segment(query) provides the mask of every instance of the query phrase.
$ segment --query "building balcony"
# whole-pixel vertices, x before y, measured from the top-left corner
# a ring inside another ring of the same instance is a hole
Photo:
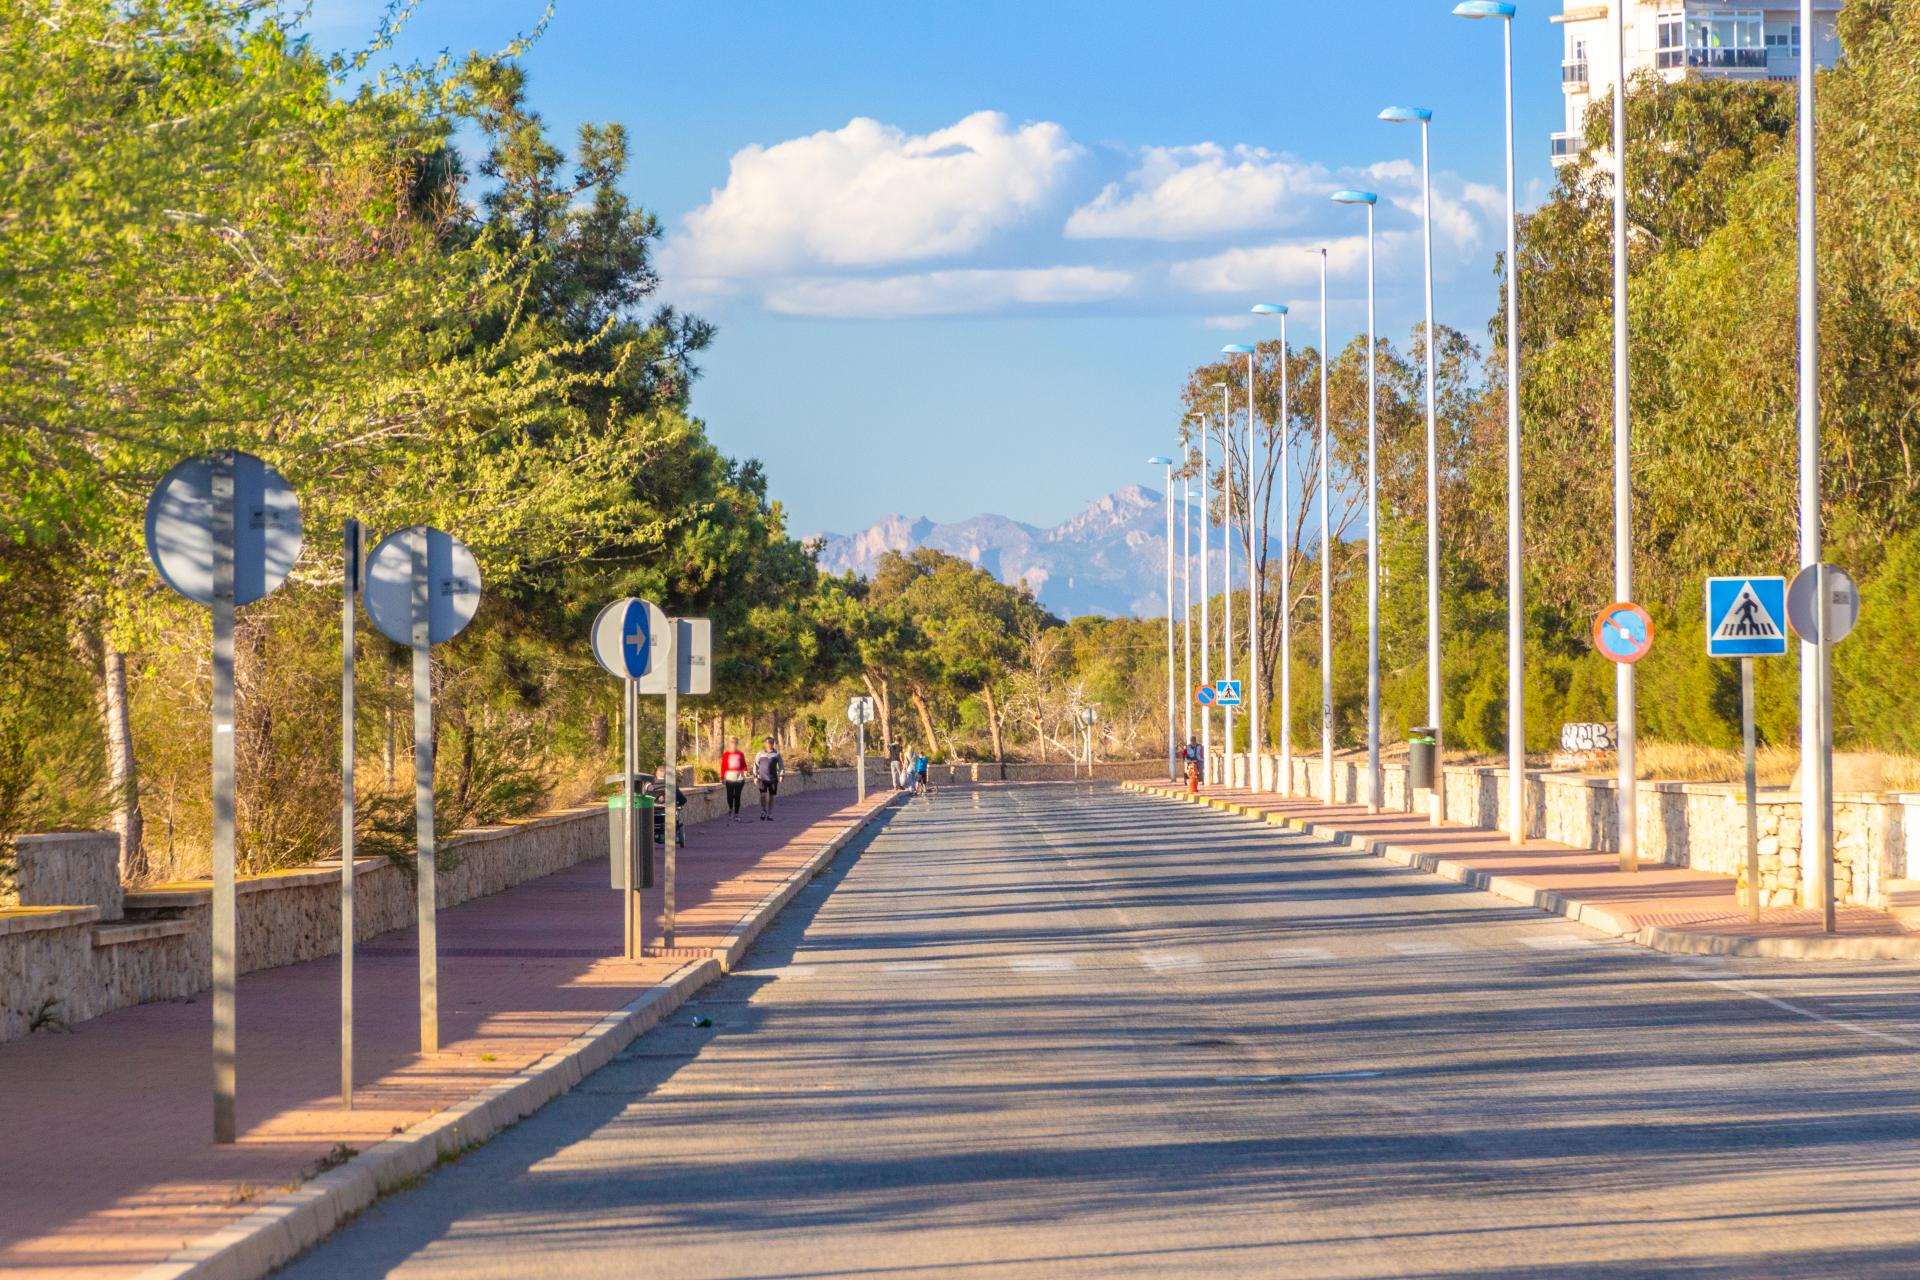
[[[1686,64],[1689,69],[1708,70],[1766,70],[1768,65],[1768,51],[1764,48],[1708,48],[1696,47],[1686,50]]]
[[[1553,160],[1557,163],[1563,163],[1581,155],[1584,151],[1584,137],[1578,132],[1559,132],[1552,135],[1551,143]]]
[[[1562,71],[1563,89],[1570,92],[1583,91],[1589,84],[1589,67],[1585,60],[1563,62]]]

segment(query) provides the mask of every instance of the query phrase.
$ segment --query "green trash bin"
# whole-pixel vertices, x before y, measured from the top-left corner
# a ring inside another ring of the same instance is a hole
[[[1416,728],[1409,740],[1409,783],[1413,790],[1431,790],[1436,786],[1437,772],[1437,735],[1435,730],[1430,728]]]
[[[637,816],[634,850],[639,887],[652,888],[654,881],[654,799],[636,790],[635,801]],[[625,836],[626,794],[620,791],[608,798],[609,823],[610,887],[616,890],[624,889],[631,881],[622,874]]]

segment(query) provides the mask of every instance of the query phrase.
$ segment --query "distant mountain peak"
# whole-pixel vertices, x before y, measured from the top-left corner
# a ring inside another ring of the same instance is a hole
[[[883,553],[929,547],[974,563],[1010,585],[1024,582],[1046,608],[1063,616],[1164,616],[1166,555],[1164,495],[1135,483],[1089,503],[1082,511],[1051,529],[1042,529],[994,513],[946,524],[891,513],[864,531],[849,535],[824,534],[820,563],[825,572],[873,574]]]

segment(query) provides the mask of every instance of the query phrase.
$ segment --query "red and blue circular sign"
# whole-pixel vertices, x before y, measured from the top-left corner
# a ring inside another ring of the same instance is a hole
[[[1207,707],[1214,704],[1217,694],[1215,688],[1210,685],[1203,685],[1196,688],[1195,695],[1197,704],[1203,707]]]
[[[1647,612],[1637,604],[1623,602],[1610,605],[1599,613],[1594,623],[1593,636],[1594,645],[1603,656],[1616,663],[1633,664],[1645,657],[1652,645],[1654,633],[1653,625]]]

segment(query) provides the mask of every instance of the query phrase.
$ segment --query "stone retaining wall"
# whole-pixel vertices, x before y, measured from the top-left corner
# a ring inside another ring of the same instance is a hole
[[[44,863],[45,875],[23,877],[20,903],[0,905],[0,1042],[27,1034],[36,1016],[71,1024],[147,1001],[184,998],[211,986],[209,882],[168,883],[122,894],[117,878],[101,882],[98,851],[106,849],[109,868],[117,863],[117,839],[112,833],[22,837],[24,870]],[[608,810],[598,805],[457,834],[444,843],[436,899],[444,909],[608,854]],[[238,960],[242,973],[338,954],[340,873],[337,859],[330,864],[245,878],[238,884]],[[359,941],[413,925],[417,908],[410,871],[380,858],[356,859],[355,934]],[[715,784],[687,787],[683,821],[696,826],[725,813],[723,788]],[[853,768],[788,774],[784,793],[853,788]],[[885,785],[885,761],[869,773],[869,786]],[[44,902],[45,893],[70,893],[79,901]],[[122,900],[132,919],[120,921]]]
[[[1637,787],[1639,854],[1644,859],[1745,878],[1746,842],[1744,789],[1741,785],[1642,781]],[[1890,883],[1920,869],[1920,795],[1836,795],[1835,800],[1835,894],[1838,901],[1884,907]],[[1529,771],[1524,790],[1528,835],[1573,847],[1615,851],[1618,847],[1618,787],[1616,779],[1571,773]],[[1797,790],[1770,788],[1759,791],[1756,814],[1762,888],[1767,905],[1791,905],[1803,882],[1801,804]],[[1509,802],[1505,768],[1449,766],[1442,770],[1448,820],[1495,831],[1509,828]],[[1365,760],[1336,758],[1330,790],[1320,754],[1296,753],[1293,758],[1294,793],[1344,803],[1368,803]],[[1415,810],[1405,762],[1382,762],[1382,807],[1399,813]],[[1244,755],[1236,759],[1235,785],[1246,786],[1250,768],[1258,768],[1263,790],[1277,790],[1279,758],[1265,755],[1256,765]],[[1224,765],[1215,753],[1216,777]]]

